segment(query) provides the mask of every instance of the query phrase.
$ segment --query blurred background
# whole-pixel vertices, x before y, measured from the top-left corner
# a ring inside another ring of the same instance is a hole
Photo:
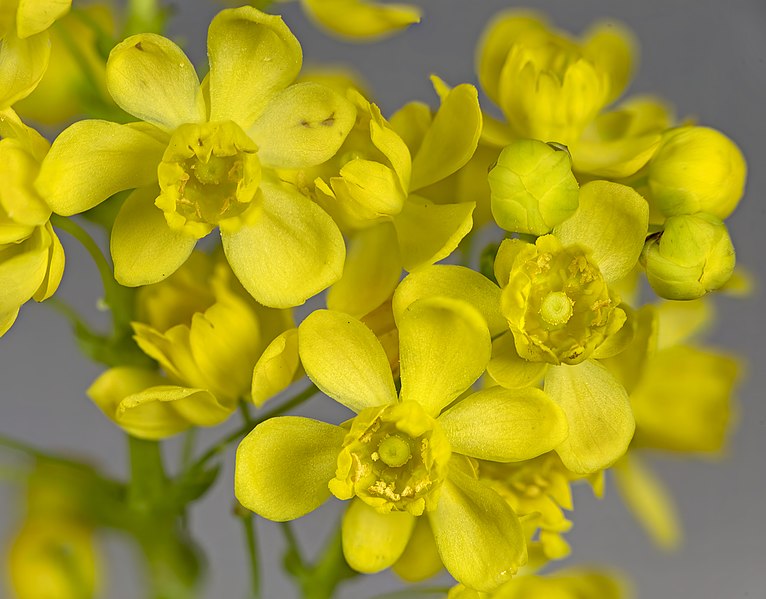
[[[683,519],[685,542],[676,553],[658,551],[621,504],[608,477],[605,499],[597,501],[585,487],[576,487],[573,531],[567,536],[575,551],[565,564],[597,564],[621,570],[632,580],[638,596],[647,599],[762,599],[766,597],[766,409],[766,371],[762,348],[766,340],[765,306],[761,289],[766,278],[766,203],[766,174],[760,165],[766,164],[766,4],[761,0],[643,0],[639,3],[622,0],[530,0],[525,6],[544,12],[556,26],[578,35],[597,19],[614,18],[631,28],[641,45],[641,62],[628,94],[655,93],[670,101],[679,117],[692,117],[727,134],[741,146],[750,167],[747,195],[728,222],[739,260],[757,279],[756,295],[745,299],[717,298],[718,318],[709,338],[711,345],[739,354],[747,363],[746,376],[738,391],[738,423],[724,458],[718,461],[654,460],[651,465],[673,493]],[[0,342],[0,433],[55,452],[88,459],[117,477],[128,473],[124,435],[91,404],[83,392],[101,371],[78,353],[67,323],[48,306],[28,303],[11,331]],[[357,68],[386,115],[410,100],[437,101],[427,77],[434,72],[451,84],[474,83],[474,47],[487,21],[498,11],[518,5],[498,0],[411,0],[424,8],[424,22],[386,41],[356,46],[329,38],[305,18],[296,2],[279,8],[303,46],[306,64],[344,64]],[[233,446],[215,488],[191,510],[191,528],[209,558],[206,597],[246,598],[249,579],[241,525],[232,515]],[[170,35],[183,44],[195,64],[204,68],[207,23],[223,5],[211,0],[189,0],[171,3]],[[84,314],[95,313],[102,292],[97,272],[80,246],[62,233],[68,266],[59,294]],[[133,548],[108,535],[103,538],[106,586],[102,596],[111,599],[140,599],[142,595]],[[274,524],[259,520],[257,525],[263,548],[264,596],[270,599],[298,596],[281,571],[282,538]],[[337,526],[340,502],[330,502],[295,526],[302,545],[310,555]],[[20,510],[19,490],[10,477],[0,475],[0,538],[5,544],[17,526]],[[356,599],[400,588],[397,578],[386,572],[347,583],[337,596]],[[335,403],[319,396],[298,412],[305,415],[327,414]],[[199,444],[203,448],[222,436],[225,428],[201,433]],[[0,455],[1,473],[14,457],[4,449]],[[180,441],[168,442],[170,461],[180,452]]]

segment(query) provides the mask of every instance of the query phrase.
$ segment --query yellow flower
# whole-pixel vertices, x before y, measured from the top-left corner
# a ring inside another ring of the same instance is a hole
[[[24,125],[10,108],[0,111],[0,176],[3,182],[0,192],[0,337],[9,330],[16,319],[21,305],[30,300],[42,301],[53,295],[59,284],[64,270],[64,253],[60,242],[49,221],[51,211],[44,199],[36,192],[33,184],[40,167],[40,163],[48,149],[48,142],[32,129]]]
[[[540,455],[562,441],[567,431],[561,410],[539,389],[512,391],[497,387],[463,395],[483,372],[490,354],[490,338],[483,319],[473,308],[460,301],[435,298],[412,304],[397,320],[400,338],[401,393],[396,392],[388,358],[378,340],[366,326],[344,313],[320,310],[313,313],[299,326],[299,351],[306,372],[322,391],[358,414],[340,427],[300,417],[273,418],[256,427],[241,443],[237,453],[235,492],[242,505],[269,519],[285,522],[314,510],[332,494],[351,501],[342,525],[344,555],[351,567],[363,572],[378,572],[404,558],[410,539],[421,543],[423,528],[414,539],[418,515],[426,515],[442,561],[451,574],[470,587],[489,591],[508,578],[524,563],[526,551],[521,526],[511,508],[491,489],[477,480],[468,457],[511,462]]]
[[[390,36],[400,30],[420,21],[420,11],[416,6],[400,4],[382,4],[365,0],[302,0],[302,6],[310,17],[329,32],[353,41],[363,41]]]
[[[330,217],[291,186],[278,180],[275,168],[303,168],[322,163],[334,155],[355,121],[355,107],[329,88],[310,82],[290,85],[302,68],[301,46],[280,18],[245,7],[220,12],[210,24],[208,44],[211,71],[202,84],[187,57],[172,41],[152,33],[132,36],[112,49],[107,65],[107,86],[117,105],[143,122],[122,125],[92,119],[75,123],[56,139],[42,167],[37,185],[56,213],[71,215],[91,208],[120,190],[134,189],[115,220],[110,243],[117,281],[128,286],[151,284],[166,278],[187,260],[198,239],[219,227],[228,261],[245,288],[262,304],[280,308],[299,305],[341,277],[345,250],[341,234]]]
[[[70,9],[72,0],[3,0],[0,10],[0,43],[2,47],[2,60],[0,64],[0,109],[8,107],[31,93],[46,71],[50,54],[50,44],[47,29]]]
[[[150,370],[131,367],[112,368],[100,376],[88,390],[89,396],[108,417],[134,436],[150,439],[164,438],[193,426],[212,426],[224,421],[234,411],[239,400],[247,399],[250,394],[254,367],[269,343],[293,324],[287,312],[261,307],[239,286],[225,261],[195,252],[184,265],[166,280],[139,290],[137,316],[146,322],[134,322],[135,338],[140,348],[159,363],[165,375]]]

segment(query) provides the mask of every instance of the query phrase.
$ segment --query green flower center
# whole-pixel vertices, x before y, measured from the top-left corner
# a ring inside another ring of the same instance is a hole
[[[412,453],[409,441],[397,435],[393,435],[384,439],[380,444],[378,448],[378,453],[382,461],[390,467],[401,467],[410,460]]]
[[[543,300],[540,309],[540,316],[546,323],[552,326],[559,326],[567,323],[572,316],[574,303],[564,291],[549,292]]]
[[[184,230],[198,237],[204,236],[223,221],[235,222],[252,204],[260,182],[260,164],[256,154],[258,148],[234,122],[190,124],[182,125],[174,132],[158,170],[161,193],[155,204],[164,211],[169,226]]]

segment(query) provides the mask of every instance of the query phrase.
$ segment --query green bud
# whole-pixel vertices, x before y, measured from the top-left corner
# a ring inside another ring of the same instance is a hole
[[[579,187],[571,169],[571,162],[568,152],[560,150],[540,141],[528,139],[521,139],[513,142],[502,151],[495,166],[491,170],[488,177],[491,190],[491,209],[495,220],[500,227],[508,231],[541,235],[546,234],[573,214],[578,207]]]
[[[734,142],[718,131],[704,127],[683,127],[669,132],[663,143],[649,164],[648,180],[652,202],[658,211],[667,216],[705,212],[724,219],[733,212],[744,192],[747,167],[742,153]]]
[[[649,283],[659,296],[675,300],[689,300],[698,298],[724,285],[732,274],[735,264],[735,252],[725,224],[718,217],[705,213],[692,215],[673,216],[666,220],[664,232],[647,240],[640,260],[645,267]]]

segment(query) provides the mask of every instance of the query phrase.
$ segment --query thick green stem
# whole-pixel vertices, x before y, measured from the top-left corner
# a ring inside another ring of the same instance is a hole
[[[260,565],[258,554],[258,546],[254,518],[253,513],[247,513],[241,517],[245,534],[248,551],[251,579],[251,599],[261,599]]]
[[[128,435],[129,446],[130,466],[131,477],[129,487],[129,503],[134,510],[145,512],[150,512],[162,501],[165,490],[166,480],[159,442],[140,439]]]

